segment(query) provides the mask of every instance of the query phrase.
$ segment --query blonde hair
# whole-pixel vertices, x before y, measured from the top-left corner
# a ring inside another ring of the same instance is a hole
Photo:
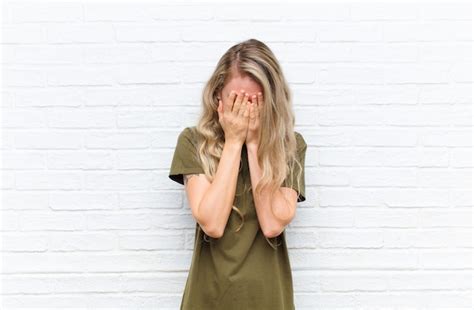
[[[249,77],[261,86],[264,100],[260,117],[260,135],[257,158],[259,166],[262,168],[263,174],[256,187],[255,193],[260,194],[264,187],[268,189],[272,195],[281,187],[287,175],[293,176],[296,163],[299,167],[298,182],[303,169],[297,158],[297,143],[294,131],[295,119],[294,113],[292,108],[291,93],[280,66],[275,56],[268,46],[256,39],[249,39],[230,47],[219,60],[211,76],[205,85],[202,95],[202,111],[196,127],[198,156],[203,166],[204,171],[209,181],[213,181],[223,149],[224,143],[224,132],[218,120],[218,97],[226,83],[233,73]],[[242,221],[236,232],[240,230],[244,223],[244,216],[237,207],[233,205],[232,210],[238,213]],[[265,236],[268,243],[275,249],[279,244],[275,245]],[[244,191],[251,191],[251,185],[247,190],[244,186]],[[292,177],[290,182],[294,183]]]

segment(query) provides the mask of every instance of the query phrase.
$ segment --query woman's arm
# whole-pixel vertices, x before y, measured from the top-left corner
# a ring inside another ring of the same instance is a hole
[[[234,201],[241,156],[242,144],[228,141],[224,145],[223,150],[214,179],[211,184],[203,174],[193,177],[190,175],[185,176],[185,186],[188,199],[192,212],[193,216],[207,235],[214,238],[219,238],[223,235]]]
[[[248,160],[250,171],[253,195],[259,223],[264,235],[268,238],[272,238],[278,236],[292,220],[295,214],[297,201],[297,193],[293,188],[281,187],[273,196],[270,196],[269,190],[264,188],[261,195],[258,196],[255,191],[257,181],[262,177],[262,171],[257,160],[257,145],[247,145]]]

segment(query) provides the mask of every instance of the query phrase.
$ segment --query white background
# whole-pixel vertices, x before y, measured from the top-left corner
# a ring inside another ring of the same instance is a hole
[[[296,217],[287,230],[297,309],[410,307],[422,309],[471,307],[472,247],[472,176],[472,6],[460,3],[358,3],[194,5],[77,2],[30,4],[11,2],[3,7],[2,178],[2,310],[17,307],[178,309],[192,255],[194,224],[182,187],[167,177],[178,133],[197,122],[202,88],[222,54],[233,44],[251,38],[262,40],[274,51],[292,90],[297,129],[308,143],[306,159],[306,201],[299,204]]]

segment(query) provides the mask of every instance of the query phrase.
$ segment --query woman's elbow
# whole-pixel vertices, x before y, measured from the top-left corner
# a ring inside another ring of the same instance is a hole
[[[222,237],[224,232],[224,230],[214,226],[208,227],[210,226],[206,226],[205,228],[203,227],[204,232],[210,237],[217,239]]]
[[[273,238],[279,236],[281,234],[285,227],[281,227],[283,228],[278,228],[262,230],[263,233],[266,238]]]

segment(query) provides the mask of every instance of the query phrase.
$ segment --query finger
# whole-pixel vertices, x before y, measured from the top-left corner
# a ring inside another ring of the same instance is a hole
[[[246,106],[246,110],[245,108],[243,116],[248,120],[250,108],[249,104],[247,102]]]
[[[247,93],[245,93],[241,103],[240,108],[239,114],[242,116],[244,115],[244,113],[248,108],[248,102],[249,94]]]
[[[255,103],[255,118],[258,119],[260,115],[260,108],[261,104],[259,102],[257,98],[257,101]]]
[[[228,100],[226,101],[224,109],[225,109],[225,112],[232,112],[233,104],[235,100],[236,96],[237,98],[237,93],[233,90],[229,93]]]
[[[253,102],[251,103],[250,104],[250,112],[249,116],[251,121],[253,121],[253,120],[255,117],[255,103]]]
[[[238,115],[243,115],[245,111],[248,107],[248,102],[247,104],[249,95],[250,94],[246,93],[245,94],[241,103],[239,107],[239,109],[240,109],[238,113],[240,114]]]
[[[217,97],[218,103],[217,111],[220,112],[219,110],[221,99],[219,96]]]
[[[221,111],[222,113],[226,112],[227,108],[225,105],[227,102],[226,98],[224,98],[218,97],[219,101],[219,105],[221,106]]]
[[[252,98],[252,103],[251,108],[252,106],[251,112],[251,116],[252,114],[255,119],[256,116],[256,111],[258,107],[257,102],[258,104],[257,100],[257,96],[255,95],[253,95]]]
[[[249,94],[245,94],[244,101],[243,101],[241,106],[240,113],[238,113],[242,116],[244,116],[245,111],[249,109],[250,108],[249,106],[249,102],[248,97],[249,99]]]
[[[238,94],[234,103],[232,110],[233,113],[234,111],[234,114],[238,115],[239,112],[242,99],[244,97],[244,93],[242,89]]]
[[[253,95],[251,99],[251,100],[253,103],[257,103],[257,95]]]
[[[258,124],[258,119],[257,108],[256,104],[252,104],[252,109],[253,117],[252,121],[254,126]]]
[[[249,100],[246,105],[246,109],[244,110],[242,115],[244,116],[246,111],[248,112],[248,116],[250,117],[251,106],[251,102]]]
[[[219,117],[220,120],[222,116],[222,107],[223,105],[221,100],[219,100],[218,108],[217,109]]]

